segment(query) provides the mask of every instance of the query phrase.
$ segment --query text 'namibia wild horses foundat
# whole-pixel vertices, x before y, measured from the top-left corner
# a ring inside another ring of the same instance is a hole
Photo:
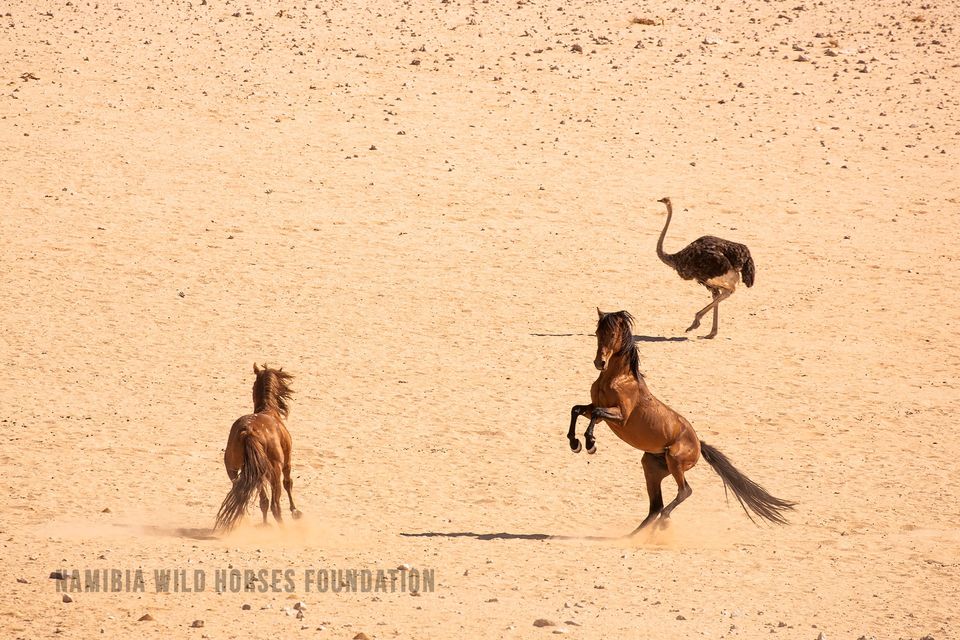
[[[263,518],[263,526],[267,524],[268,508],[278,523],[282,525],[281,501],[281,480],[288,497],[292,517],[297,520],[302,514],[296,508],[292,497],[291,460],[292,439],[284,423],[289,413],[288,403],[293,392],[289,385],[293,377],[280,369],[271,369],[265,365],[261,368],[254,364],[253,370],[256,377],[253,387],[254,413],[241,417],[232,425],[224,456],[224,465],[233,485],[221,506],[217,516],[215,529],[230,530],[241,520],[254,493],[259,491],[259,502]],[[271,493],[268,500],[267,489]]]
[[[727,458],[715,448],[701,441],[687,420],[655,397],[649,390],[639,369],[639,358],[632,331],[633,317],[625,311],[605,314],[598,309],[599,319],[596,331],[598,346],[594,363],[600,374],[591,389],[591,403],[572,407],[568,438],[571,449],[578,454],[582,447],[575,430],[578,416],[587,416],[590,421],[584,435],[587,453],[596,453],[594,426],[599,421],[604,421],[619,438],[643,452],[642,462],[650,504],[648,515],[631,535],[660,520],[665,521],[676,507],[693,493],[685,475],[696,463],[701,455],[722,479],[725,489],[729,488],[752,520],[751,512],[773,523],[786,523],[783,512],[794,507],[794,503],[774,497],[735,468]],[[664,507],[661,484],[668,475],[674,478],[679,489],[676,498]]]

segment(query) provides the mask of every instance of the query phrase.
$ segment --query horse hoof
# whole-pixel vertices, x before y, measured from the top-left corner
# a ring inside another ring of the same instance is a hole
[[[574,453],[578,453],[582,450],[582,446],[579,439],[572,439],[570,442],[570,448]]]
[[[586,449],[587,454],[588,454],[592,455],[596,453],[596,449],[597,450],[595,445],[591,446]]]
[[[291,514],[293,519],[296,520],[301,518],[302,516],[302,512],[298,510],[292,510]]]

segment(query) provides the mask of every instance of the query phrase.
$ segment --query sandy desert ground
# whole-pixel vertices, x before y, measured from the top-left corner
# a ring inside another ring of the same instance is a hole
[[[959,10],[946,0],[623,2],[517,0],[288,3],[13,0],[0,6],[0,301],[0,443],[1,637],[89,637],[545,638],[887,638],[960,638],[960,500],[958,247],[960,107]],[[799,502],[788,527],[756,526],[724,494],[720,479],[702,461],[688,476],[695,491],[666,530],[624,541],[647,511],[639,455],[601,426],[597,456],[571,454],[564,437],[571,405],[589,400],[597,307],[636,315],[642,367],[652,390],[771,493]],[[214,515],[229,486],[221,455],[232,420],[249,411],[254,360],[293,372],[294,493],[306,517],[282,530],[245,525],[227,537],[211,536]],[[710,296],[657,261],[654,250],[668,194],[678,208],[665,245],[672,252],[704,233],[746,243],[757,263],[757,284],[723,303],[717,340],[685,339],[684,329]],[[293,592],[204,592],[155,593],[154,569],[215,570],[293,569]],[[393,569],[403,564],[435,572],[433,592],[308,593],[302,583],[309,569]],[[141,568],[147,575],[145,592],[59,593],[51,571]]]

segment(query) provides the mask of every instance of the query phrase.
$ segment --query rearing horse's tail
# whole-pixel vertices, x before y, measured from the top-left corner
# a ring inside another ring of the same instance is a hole
[[[701,441],[701,453],[703,458],[721,478],[724,484],[725,491],[729,488],[742,506],[750,519],[754,520],[749,511],[768,521],[780,524],[788,523],[783,514],[784,510],[792,510],[795,503],[775,497],[734,467],[728,458],[715,448]]]
[[[269,475],[271,467],[262,442],[256,437],[245,430],[240,432],[239,436],[241,440],[244,454],[243,466],[239,475],[235,480],[231,489],[222,503],[216,518],[215,529],[220,530],[229,530],[235,527],[244,514],[252,496],[262,485]]]

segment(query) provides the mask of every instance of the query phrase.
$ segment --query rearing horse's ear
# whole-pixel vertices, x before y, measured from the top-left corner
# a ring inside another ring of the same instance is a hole
[[[255,362],[253,365],[253,370],[256,376],[260,374],[260,370],[257,364]]]
[[[598,314],[598,318],[602,319],[604,315],[604,313],[597,307],[596,309]]]

